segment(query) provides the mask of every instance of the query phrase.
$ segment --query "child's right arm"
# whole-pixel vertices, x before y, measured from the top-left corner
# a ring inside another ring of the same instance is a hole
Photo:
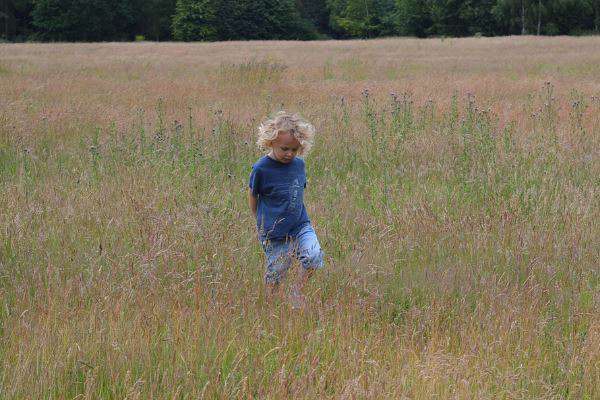
[[[251,173],[249,181],[248,200],[248,204],[255,218],[257,215],[257,210],[258,198],[260,194],[261,173],[259,169],[254,166]]]
[[[257,199],[253,194],[252,189],[249,189],[248,192],[248,203],[251,210],[254,216],[255,218],[257,214]]]

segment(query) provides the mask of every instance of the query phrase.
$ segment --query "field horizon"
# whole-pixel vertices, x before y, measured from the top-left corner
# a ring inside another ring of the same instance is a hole
[[[0,345],[0,397],[15,399],[133,398],[346,399],[599,399],[600,391],[600,37],[511,37],[490,38],[396,39],[303,42],[0,44]],[[263,285],[264,259],[245,198],[251,165],[262,155],[255,145],[258,123],[281,109],[299,113],[317,127],[315,147],[306,157],[308,181],[305,204],[326,255],[326,267],[307,284],[308,309],[292,310],[286,300],[267,302]]]

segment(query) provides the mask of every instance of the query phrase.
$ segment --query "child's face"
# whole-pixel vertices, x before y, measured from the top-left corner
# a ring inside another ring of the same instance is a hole
[[[301,147],[300,143],[293,135],[288,132],[280,132],[275,140],[272,141],[272,149],[271,153],[276,160],[283,163],[290,163],[298,153]]]

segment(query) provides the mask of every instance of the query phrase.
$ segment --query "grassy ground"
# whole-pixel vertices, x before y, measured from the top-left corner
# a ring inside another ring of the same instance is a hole
[[[272,42],[201,44],[0,44],[0,398],[221,398],[600,399],[600,195],[600,38],[510,38],[495,39],[393,40],[300,43]],[[281,108],[302,113],[319,130],[316,145],[307,159],[308,187],[305,202],[327,256],[327,267],[308,284],[309,308],[304,312],[292,311],[286,302],[267,304],[263,289],[263,258],[244,197],[251,164],[261,155],[253,144],[258,122]]]

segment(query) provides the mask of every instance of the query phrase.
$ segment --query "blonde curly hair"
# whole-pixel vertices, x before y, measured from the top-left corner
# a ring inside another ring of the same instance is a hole
[[[298,140],[301,146],[297,155],[306,155],[312,147],[314,138],[315,130],[314,126],[297,114],[292,114],[284,111],[280,111],[271,118],[263,122],[258,129],[258,136],[257,145],[263,150],[267,150],[272,147],[272,143],[277,137],[279,133],[290,133]]]

